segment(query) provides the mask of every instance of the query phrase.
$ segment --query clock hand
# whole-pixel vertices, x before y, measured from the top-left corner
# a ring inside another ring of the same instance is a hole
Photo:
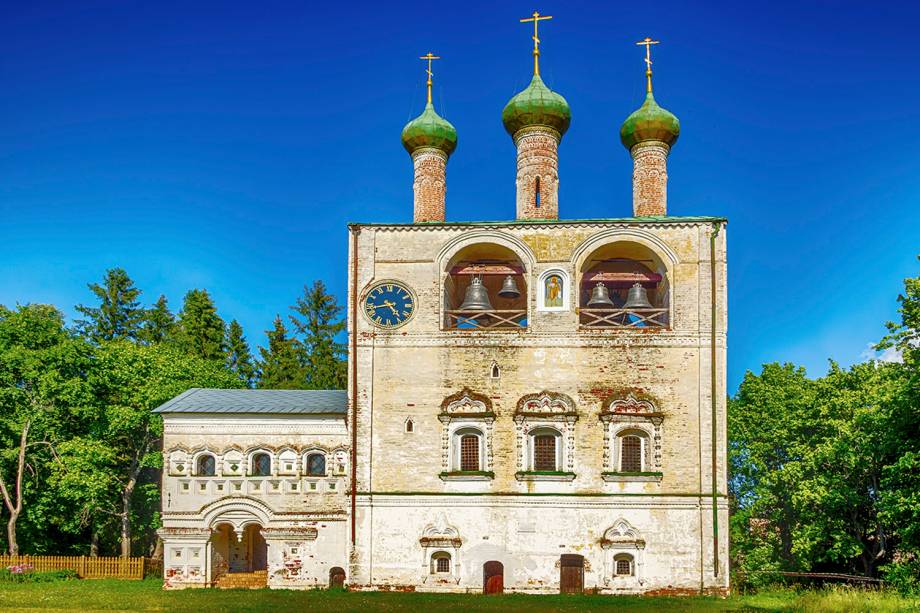
[[[385,306],[389,308],[394,314],[398,316],[399,313],[395,307],[395,303],[394,303],[390,301],[384,301],[382,305],[380,306]]]

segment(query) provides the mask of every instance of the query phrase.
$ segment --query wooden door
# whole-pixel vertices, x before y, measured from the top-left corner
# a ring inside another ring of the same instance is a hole
[[[484,594],[499,594],[503,593],[503,564],[498,561],[489,561],[484,564],[483,569],[484,583],[483,590]]]
[[[582,593],[584,588],[584,559],[581,555],[573,554],[563,554],[560,559],[560,593],[570,593],[568,594]]]
[[[334,567],[330,569],[330,573],[329,588],[343,588],[345,581],[346,577],[344,569],[340,567]]]

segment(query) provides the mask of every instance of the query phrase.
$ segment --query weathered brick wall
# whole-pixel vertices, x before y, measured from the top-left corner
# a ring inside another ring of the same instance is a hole
[[[633,178],[633,206],[634,216],[662,216],[667,215],[667,159],[669,152],[669,148],[666,144],[657,142],[643,142],[634,146],[631,152],[634,161]]]
[[[517,219],[558,219],[559,214],[558,207],[558,147],[560,138],[558,133],[548,128],[533,127],[523,129],[516,134],[514,138],[517,149],[517,197],[516,201]],[[537,198],[538,182],[539,184],[539,203]]]
[[[431,148],[424,148],[416,151],[412,156],[414,171],[413,191],[414,195],[414,223],[431,222],[443,222],[445,218],[446,184],[446,169],[447,157],[442,151]]]

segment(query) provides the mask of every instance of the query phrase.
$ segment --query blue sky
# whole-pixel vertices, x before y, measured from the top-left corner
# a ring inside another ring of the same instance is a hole
[[[543,77],[570,102],[574,121],[560,148],[560,213],[563,218],[613,217],[631,214],[631,161],[617,139],[619,124],[643,100],[643,51],[633,43],[648,35],[663,41],[654,49],[656,98],[681,119],[682,135],[669,160],[669,212],[674,215],[723,215],[729,217],[730,389],[764,361],[795,361],[819,376],[830,357],[846,364],[863,359],[867,345],[884,334],[883,321],[894,318],[903,277],[917,275],[920,246],[920,51],[914,41],[920,6],[914,3],[806,2],[717,3],[523,2],[460,3],[146,2],[4,2],[0,22],[0,304],[50,302],[72,315],[74,304],[91,301],[86,285],[114,265],[126,268],[151,303],[163,292],[177,310],[187,289],[208,288],[225,320],[239,319],[253,345],[261,343],[275,313],[287,311],[304,284],[320,278],[345,300],[347,221],[407,222],[411,220],[411,164],[398,139],[402,127],[424,104],[424,69],[417,57],[431,50],[445,57],[436,64],[436,108],[459,129],[459,146],[448,167],[448,220],[510,219],[514,216],[515,151],[499,120],[502,107],[531,77],[530,30],[516,21],[536,9],[555,18],[541,29]]]

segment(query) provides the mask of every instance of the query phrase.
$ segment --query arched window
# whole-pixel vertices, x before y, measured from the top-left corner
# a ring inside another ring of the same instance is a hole
[[[560,440],[561,436],[559,432],[553,429],[547,428],[540,428],[532,432],[530,436],[531,448],[531,462],[533,471],[545,471],[552,472],[561,470],[561,447]]]
[[[453,439],[454,445],[454,470],[465,471],[478,471],[482,470],[482,446],[483,434],[479,429],[473,428],[461,428],[455,432]]]
[[[196,472],[198,476],[215,476],[216,472],[216,460],[214,456],[209,454],[200,455],[197,460]]]
[[[321,453],[312,453],[307,456],[307,476],[326,476],[326,461],[325,454]]]
[[[410,418],[406,420],[405,425],[405,432],[408,433],[413,433],[414,431],[414,424],[413,420]]]
[[[431,561],[431,574],[449,574],[451,571],[451,557],[449,553],[441,551],[432,554]]]
[[[535,182],[535,208],[540,208],[541,204],[540,183],[540,178],[541,177],[537,176]]]
[[[496,379],[500,378],[500,368],[497,363],[493,362],[491,366],[490,373],[491,378]]]
[[[632,556],[628,554],[619,554],[614,557],[614,574],[617,576],[632,576],[634,573],[634,561]]]
[[[251,474],[254,476],[271,476],[271,457],[266,453],[257,453],[252,456],[251,463]]]
[[[646,444],[646,437],[643,432],[631,431],[622,432],[618,435],[619,459],[619,471],[624,473],[635,472],[643,472],[646,468],[645,456]]]

